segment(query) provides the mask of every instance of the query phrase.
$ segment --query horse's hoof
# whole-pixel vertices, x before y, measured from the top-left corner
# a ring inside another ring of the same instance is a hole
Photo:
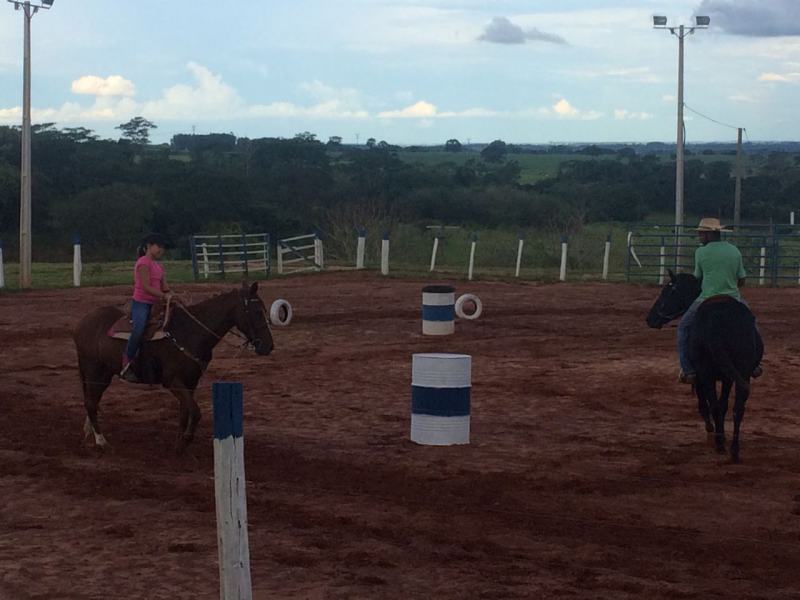
[[[706,422],[705,425],[705,429],[707,433],[713,433],[715,432],[714,425],[710,422]]]
[[[738,455],[734,455],[732,454],[730,458],[731,463],[734,464],[741,464],[741,460],[739,456]]]
[[[726,454],[727,452],[725,446],[716,446],[716,452],[719,454]]]

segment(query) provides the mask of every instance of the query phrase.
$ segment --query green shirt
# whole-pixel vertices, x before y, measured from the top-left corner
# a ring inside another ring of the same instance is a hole
[[[695,267],[694,276],[702,281],[702,290],[698,299],[703,300],[720,295],[728,295],[737,299],[741,299],[737,280],[746,278],[741,252],[733,245],[724,241],[715,241],[698,248],[695,253]]]

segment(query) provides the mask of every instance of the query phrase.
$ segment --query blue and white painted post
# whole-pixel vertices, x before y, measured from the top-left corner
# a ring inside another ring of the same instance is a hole
[[[468,444],[470,440],[471,366],[471,356],[459,354],[414,354],[412,358],[412,407],[410,440],[416,443],[427,445],[443,445]]]
[[[357,231],[358,236],[357,241],[356,269],[360,270],[365,268],[365,257],[366,235],[366,229],[362,228]]]
[[[765,285],[766,263],[766,247],[761,247],[760,252],[759,278],[759,285],[763,286]]]
[[[515,277],[519,277],[520,275],[521,263],[524,244],[524,238],[521,232],[518,236],[518,249],[516,262]]]
[[[602,279],[606,280],[608,279],[609,265],[610,260],[611,238],[610,233],[607,237],[605,244],[603,264]]]
[[[80,236],[76,233],[73,240],[73,283],[74,287],[80,287],[81,283],[82,266],[81,247]]]
[[[566,235],[562,235],[561,240],[561,247],[562,251],[561,258],[560,271],[559,280],[562,282],[566,281],[567,267],[568,242],[568,238]]]
[[[468,280],[472,281],[473,277],[474,261],[476,247],[478,236],[477,238],[477,234],[473,234],[471,240],[471,245],[469,262],[468,273]]]
[[[666,277],[666,247],[664,238],[662,236],[659,254],[659,279],[658,281],[659,285],[664,285]]]
[[[0,289],[5,287],[4,265],[3,254],[3,247],[2,240],[0,240]]]
[[[388,232],[384,233],[382,238],[381,253],[381,274],[385,276],[389,274],[389,251],[390,247],[389,240],[389,236]]]
[[[214,382],[212,386],[214,429],[214,470],[220,585],[220,600],[252,600],[244,463],[243,440],[243,387],[241,383]]]
[[[455,330],[455,291],[452,286],[444,285],[432,285],[422,288],[422,335],[452,335]]]

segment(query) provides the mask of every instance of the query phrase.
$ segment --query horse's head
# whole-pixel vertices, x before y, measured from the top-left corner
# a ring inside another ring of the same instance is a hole
[[[248,341],[254,348],[256,353],[260,355],[269,355],[273,349],[273,340],[267,320],[265,307],[258,294],[258,282],[248,286],[244,281],[239,292],[240,301],[235,312],[235,327],[246,336]]]
[[[659,329],[669,322],[685,313],[700,293],[700,283],[693,275],[681,273],[676,275],[669,269],[669,280],[662,289],[660,294],[647,316],[646,320],[648,327]]]

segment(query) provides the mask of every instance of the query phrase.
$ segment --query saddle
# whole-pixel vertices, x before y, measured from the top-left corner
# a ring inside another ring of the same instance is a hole
[[[165,329],[169,321],[170,313],[170,306],[166,303],[161,302],[153,305],[145,330],[142,341],[153,341],[163,339],[166,335]],[[124,308],[125,315],[121,317],[108,329],[107,334],[110,338],[128,340],[132,332],[133,326],[131,318],[131,306],[129,301]]]
[[[729,295],[716,295],[718,296],[713,296],[709,298],[702,302],[702,306],[712,305],[713,304],[717,304],[734,301],[737,302],[739,301],[737,299]]]

